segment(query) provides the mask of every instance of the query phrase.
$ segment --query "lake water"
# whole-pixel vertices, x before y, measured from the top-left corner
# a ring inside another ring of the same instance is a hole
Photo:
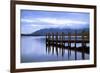
[[[64,49],[63,53],[62,55],[61,49],[58,48],[58,52],[54,49],[55,50],[49,49],[49,50],[48,52],[46,46],[45,41],[45,37],[41,36],[43,37],[39,36],[38,37],[36,36],[37,37],[33,36],[21,36],[21,63],[34,62],[40,62],[55,61],[63,61],[67,60],[65,61],[75,60],[75,51],[72,50],[70,55],[69,57],[68,50],[69,49]],[[82,60],[82,53],[81,52],[77,52],[77,60]],[[84,53],[86,54],[84,54],[85,59],[84,60],[90,59],[89,58],[89,54]],[[80,46],[82,44],[77,44],[77,46]],[[72,44],[71,44],[72,46],[74,45]]]

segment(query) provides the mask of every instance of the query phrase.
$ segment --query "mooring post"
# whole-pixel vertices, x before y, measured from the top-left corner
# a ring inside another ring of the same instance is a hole
[[[65,33],[63,33],[63,44],[65,48]]]
[[[48,47],[50,44],[50,33],[48,33]]]
[[[47,33],[47,52],[49,53],[50,46],[49,42],[49,38],[50,36],[49,35],[51,34]]]
[[[70,33],[68,31],[68,58],[69,60],[70,52]]]
[[[77,47],[76,49],[77,38],[78,34],[77,36],[77,31],[75,31],[75,60],[77,60]]]
[[[48,39],[48,53],[52,52],[51,51],[51,46],[52,42],[51,44],[52,38],[52,34],[51,33],[47,33],[49,34]]]
[[[56,49],[55,47],[56,51],[56,55],[58,56],[58,32],[57,32],[55,37],[56,41],[55,40],[56,45]]]
[[[61,45],[63,50],[63,45],[64,39],[63,41],[64,36],[62,31],[61,38]]]
[[[70,33],[68,31],[68,48],[70,45]]]
[[[72,37],[70,32],[69,35],[69,53],[71,56],[71,37]]]
[[[69,33],[69,45],[71,48],[71,33]]]
[[[52,31],[52,52],[54,55],[54,33]]]
[[[85,41],[84,36],[84,31],[82,31],[82,59],[86,58],[85,57],[84,51],[85,45],[84,46]]]
[[[56,34],[55,40],[56,38],[56,48],[58,48],[58,31]]]
[[[62,49],[62,56],[64,56],[64,43],[63,45],[64,41],[64,33],[62,31],[62,45],[61,43]]]
[[[61,39],[62,41],[62,36],[60,32],[59,39],[60,49],[62,47],[61,44],[62,44]]]
[[[46,54],[47,52],[47,47],[48,41],[47,43],[48,36],[47,38],[48,34],[46,32],[46,41],[45,39],[46,45]]]

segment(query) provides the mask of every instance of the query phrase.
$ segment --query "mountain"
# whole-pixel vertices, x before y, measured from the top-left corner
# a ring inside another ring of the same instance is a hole
[[[73,34],[73,32],[74,34],[76,30],[78,32],[76,33],[81,33],[83,31],[88,33],[89,32],[89,28],[79,29],[67,29],[69,28],[65,29],[54,28],[51,28],[47,29],[41,29],[37,31],[30,34],[20,34],[23,36],[44,36],[48,33],[54,33],[54,36],[58,31],[58,35],[59,34],[63,32],[67,34],[69,32]]]

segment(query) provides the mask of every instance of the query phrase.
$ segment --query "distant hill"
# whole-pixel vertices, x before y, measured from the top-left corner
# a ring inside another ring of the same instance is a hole
[[[47,32],[48,33],[54,33],[54,36],[58,31],[59,34],[63,32],[66,34],[69,32],[73,34],[73,32],[74,34],[76,30],[77,30],[77,33],[81,33],[83,31],[87,33],[89,32],[89,28],[79,29],[68,29],[69,28],[65,29],[54,28],[51,28],[47,29],[41,29],[37,31],[30,34],[20,34],[23,36],[45,36]]]

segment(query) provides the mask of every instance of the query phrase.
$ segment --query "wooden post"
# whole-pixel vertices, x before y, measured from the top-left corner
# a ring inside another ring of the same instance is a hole
[[[49,54],[49,47],[50,49],[49,42],[49,33],[47,33],[47,51]]]
[[[52,52],[54,55],[54,33],[52,33]]]
[[[62,44],[61,39],[62,41],[62,36],[60,32],[59,39],[60,42],[59,43],[60,45],[60,49],[62,46],[61,47]]]
[[[86,46],[86,42],[85,42],[87,37],[85,33],[84,34],[84,50]]]
[[[70,35],[69,40],[69,55],[71,55],[71,32],[70,34],[69,37]]]
[[[56,38],[56,53],[58,57],[58,31],[56,34],[55,40]]]
[[[47,36],[48,36],[46,32],[46,40],[45,39],[46,45],[46,54],[47,52],[48,47],[47,49],[48,40],[47,42],[48,37]]]
[[[56,34],[55,40],[56,40],[55,44],[56,42],[56,48],[58,48],[58,31]]]
[[[51,33],[49,33],[48,40],[48,53],[52,52],[51,51]]]
[[[50,33],[48,33],[48,47],[50,44]]]
[[[76,46],[77,40],[77,31],[75,31],[75,60],[77,60],[77,50]]]
[[[70,33],[68,31],[68,58],[69,60],[70,52]]]
[[[82,31],[82,58],[83,60],[85,55],[84,52],[84,40],[85,42],[84,35],[84,31]]]
[[[64,40],[63,45],[65,48],[65,33],[63,33],[63,42]]]
[[[64,41],[64,33],[62,31],[62,40],[61,44],[62,48],[62,56],[64,56],[64,43],[63,45]]]
[[[70,43],[69,41],[70,44],[70,48],[71,46],[71,32],[70,35],[70,41],[69,39]]]
[[[63,46],[64,38],[63,40],[64,36],[62,31],[61,38],[61,45],[63,50]]]
[[[70,44],[70,35],[68,31],[68,47],[70,46],[69,42]]]

